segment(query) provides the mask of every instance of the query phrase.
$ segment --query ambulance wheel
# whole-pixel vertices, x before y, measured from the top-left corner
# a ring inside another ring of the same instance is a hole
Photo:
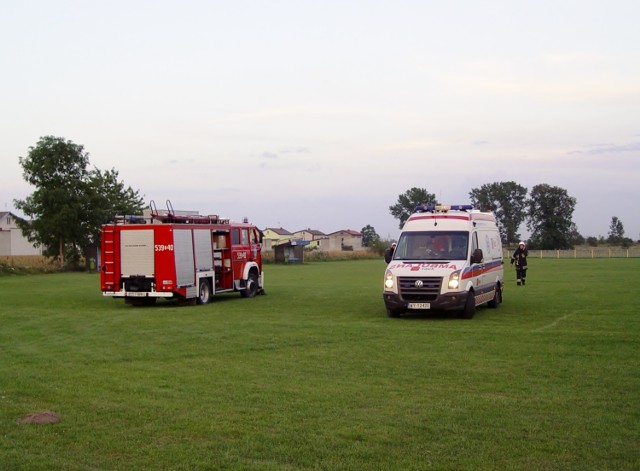
[[[250,272],[248,278],[246,282],[246,288],[240,292],[242,297],[251,298],[255,297],[258,291],[258,280],[257,276],[254,272]]]
[[[498,308],[499,306],[502,302],[502,292],[501,288],[499,284],[496,284],[494,298],[488,303],[488,307],[493,308]]]
[[[202,279],[199,284],[199,288],[198,295],[196,300],[198,304],[206,304],[210,301],[211,295],[211,290],[208,280]]]
[[[475,298],[474,293],[470,291],[468,294],[463,310],[461,313],[461,317],[464,319],[472,319],[475,314]]]
[[[396,318],[400,317],[400,313],[396,310],[395,310],[388,308],[387,309],[387,316],[390,318]]]

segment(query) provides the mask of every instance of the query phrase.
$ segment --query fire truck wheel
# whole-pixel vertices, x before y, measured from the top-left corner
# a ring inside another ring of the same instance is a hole
[[[241,292],[241,296],[249,298],[255,297],[258,291],[258,281],[257,276],[254,272],[250,272],[247,279],[246,284],[246,288]]]
[[[466,302],[463,310],[461,313],[461,317],[464,319],[470,319],[474,317],[475,313],[475,298],[474,294],[471,290],[468,294]]]
[[[206,304],[210,301],[211,295],[211,289],[208,281],[203,279],[204,280],[200,280],[197,301],[198,304]]]

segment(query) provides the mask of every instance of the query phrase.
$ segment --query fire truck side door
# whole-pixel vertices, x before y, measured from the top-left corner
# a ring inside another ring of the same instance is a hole
[[[260,265],[261,257],[261,243],[259,234],[257,229],[250,229],[250,241],[251,245],[250,260],[255,261]]]
[[[242,279],[244,272],[244,267],[250,256],[249,233],[248,229],[244,228],[233,228],[231,232],[232,238],[232,257],[234,280]]]
[[[191,286],[195,286],[195,266],[193,246],[193,238],[191,229],[176,229],[173,231],[174,239],[174,247],[176,274],[176,281],[179,287]]]

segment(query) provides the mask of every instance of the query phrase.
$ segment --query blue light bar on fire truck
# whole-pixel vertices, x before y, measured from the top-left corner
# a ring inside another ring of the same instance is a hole
[[[456,211],[469,211],[473,209],[473,205],[418,205],[415,209],[416,212],[432,212],[430,213],[439,212],[446,212],[451,210]]]

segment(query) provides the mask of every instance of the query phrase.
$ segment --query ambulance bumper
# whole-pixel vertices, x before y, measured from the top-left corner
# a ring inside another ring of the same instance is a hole
[[[434,300],[426,302],[418,302],[406,301],[399,294],[387,292],[383,292],[383,298],[387,309],[397,312],[434,310],[435,311],[455,311],[462,310],[466,301],[467,293],[465,292],[441,294]]]

